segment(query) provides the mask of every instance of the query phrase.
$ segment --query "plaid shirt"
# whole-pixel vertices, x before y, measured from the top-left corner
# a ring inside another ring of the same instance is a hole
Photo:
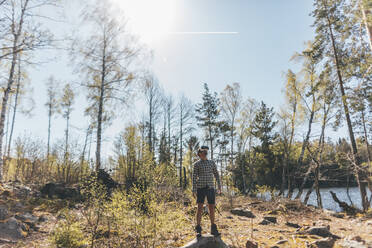
[[[214,183],[213,176],[215,177],[218,185],[218,188],[221,188],[220,179],[215,162],[212,160],[200,160],[196,162],[195,162],[193,166],[193,180],[192,191],[195,192],[197,191],[197,188],[203,188],[207,186],[211,188],[214,188]]]

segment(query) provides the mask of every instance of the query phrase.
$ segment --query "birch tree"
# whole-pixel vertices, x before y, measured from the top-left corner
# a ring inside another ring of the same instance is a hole
[[[70,176],[71,166],[70,162],[69,161],[69,137],[70,121],[71,113],[73,110],[73,106],[75,99],[75,94],[72,89],[70,84],[68,82],[64,87],[62,97],[61,95],[60,104],[60,111],[62,116],[66,121],[65,136],[64,163],[64,167],[65,173],[63,173],[63,178],[65,182],[68,182]]]
[[[230,162],[233,167],[234,159],[234,151],[235,129],[235,122],[241,106],[242,97],[241,96],[240,84],[235,82],[232,86],[228,85],[225,88],[221,94],[220,101],[221,99],[221,109],[231,129],[230,132]]]
[[[2,179],[3,156],[2,152],[3,148],[4,126],[6,117],[6,110],[8,106],[9,96],[14,86],[17,60],[18,55],[21,51],[25,55],[29,55],[37,50],[50,46],[52,41],[52,36],[39,22],[40,18],[44,18],[38,13],[45,6],[53,5],[56,1],[52,0],[28,0],[20,1],[10,0],[8,1],[2,2],[1,8],[3,9],[4,17],[0,17],[2,20],[1,24],[5,29],[2,34],[5,43],[1,48],[0,60],[7,60],[9,64],[9,70],[3,91],[0,115],[0,182]]]
[[[51,135],[52,121],[53,116],[58,112],[59,105],[58,96],[58,82],[53,78],[55,77],[50,76],[47,81],[46,85],[47,89],[47,100],[45,104],[44,104],[47,109],[48,117],[48,125],[47,146],[47,164],[49,167],[50,146]]]
[[[253,171],[252,166],[252,153],[253,137],[254,137],[252,132],[253,126],[254,121],[258,107],[257,101],[251,98],[249,98],[242,102],[242,106],[241,106],[239,115],[237,119],[237,125],[236,125],[238,141],[237,142],[238,157],[238,161],[245,161],[246,159],[251,172]],[[243,185],[243,192],[245,193],[247,189],[246,180],[246,174],[247,168],[243,166],[246,164],[243,162],[241,164],[241,173]],[[246,151],[248,152],[248,156],[245,156]],[[247,174],[252,178],[252,174]]]
[[[286,74],[285,96],[286,102],[288,106],[289,111],[285,111],[282,115],[282,124],[284,124],[284,128],[282,131],[286,132],[288,127],[290,130],[288,139],[285,143],[284,152],[284,163],[283,167],[282,176],[281,194],[285,193],[284,192],[285,182],[285,174],[287,174],[288,193],[288,197],[291,197],[292,191],[293,191],[292,182],[293,175],[290,172],[290,163],[292,151],[292,146],[294,141],[295,133],[295,129],[297,125],[298,121],[301,117],[298,113],[299,107],[300,97],[299,93],[297,89],[299,88],[298,84],[297,75],[290,70]],[[286,121],[287,116],[290,119],[288,123]],[[287,139],[286,135],[284,139]]]
[[[131,94],[131,84],[134,80],[133,68],[131,67],[139,52],[139,48],[134,37],[127,33],[126,24],[125,20],[118,19],[119,14],[114,12],[110,3],[106,1],[98,1],[91,5],[87,5],[83,14],[83,22],[90,30],[83,33],[87,36],[77,38],[73,45],[73,50],[72,57],[75,63],[77,71],[82,75],[81,85],[86,89],[89,105],[84,112],[91,118],[92,122],[96,128],[96,172],[101,168],[101,158],[102,136],[105,127],[109,125],[117,112],[122,113],[122,109],[128,104]]]
[[[320,108],[318,101],[320,96],[319,91],[319,86],[320,82],[318,78],[317,65],[321,57],[321,51],[319,48],[317,43],[313,42],[307,42],[307,48],[301,53],[296,53],[293,58],[303,62],[303,67],[301,71],[301,75],[303,76],[302,87],[298,89],[298,93],[305,107],[306,114],[308,115],[308,127],[306,135],[303,141],[300,156],[298,160],[298,166],[301,167],[304,159],[305,150],[309,143],[313,123],[316,121],[316,114]],[[300,198],[303,192],[303,189],[309,176],[311,171],[311,167],[309,166],[302,182],[299,188],[298,194],[296,195],[296,199]]]
[[[180,187],[182,187],[183,186],[182,182],[183,162],[183,154],[184,140],[184,136],[190,133],[193,128],[192,123],[192,122],[194,115],[194,107],[190,100],[183,95],[182,94],[179,104],[179,143],[180,141],[179,149],[180,157],[179,161],[180,161],[179,167],[180,183]],[[184,172],[184,185],[186,184],[186,175]]]
[[[149,151],[154,153],[155,149],[155,124],[160,116],[161,107],[164,102],[164,95],[155,76],[148,72],[144,79],[143,91],[147,105],[148,109],[148,131],[147,135]]]

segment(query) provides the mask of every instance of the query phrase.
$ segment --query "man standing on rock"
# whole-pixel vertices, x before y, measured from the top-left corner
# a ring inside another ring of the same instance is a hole
[[[216,180],[218,185],[218,194],[222,193],[221,192],[221,186],[220,179],[215,162],[207,159],[208,147],[202,146],[198,151],[198,155],[200,160],[194,163],[193,168],[193,183],[192,187],[193,195],[197,200],[197,205],[198,205],[196,218],[197,220],[197,224],[195,230],[197,233],[197,237],[201,237],[201,223],[202,211],[205,199],[207,197],[208,206],[209,210],[209,214],[211,225],[211,234],[215,236],[219,236],[220,234],[215,223],[215,198],[216,192],[214,186],[214,176]]]

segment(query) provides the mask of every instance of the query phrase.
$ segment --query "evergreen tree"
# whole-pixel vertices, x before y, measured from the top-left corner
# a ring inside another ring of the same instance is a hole
[[[269,108],[264,102],[261,102],[260,108],[256,114],[253,125],[252,134],[260,141],[260,145],[255,147],[255,151],[257,160],[257,177],[258,182],[263,183],[271,183],[277,181],[274,174],[275,166],[275,156],[272,149],[272,146],[278,135],[274,130],[277,123],[274,119],[275,111],[274,113],[273,108]]]
[[[211,154],[211,159],[213,160],[214,149],[216,137],[218,136],[219,130],[218,123],[219,125],[219,110],[218,108],[219,104],[219,100],[215,91],[213,94],[209,91],[208,85],[205,83],[204,85],[203,102],[196,105],[196,118],[198,122],[198,126],[204,128],[206,135],[206,140],[209,142]]]

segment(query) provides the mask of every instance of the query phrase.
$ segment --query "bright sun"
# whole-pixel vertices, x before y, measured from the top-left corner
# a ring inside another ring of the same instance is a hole
[[[171,30],[173,24],[175,20],[175,0],[115,0],[114,2],[122,9],[128,20],[128,27],[131,31],[140,36],[143,41],[149,44],[154,43],[152,42],[162,41]]]

